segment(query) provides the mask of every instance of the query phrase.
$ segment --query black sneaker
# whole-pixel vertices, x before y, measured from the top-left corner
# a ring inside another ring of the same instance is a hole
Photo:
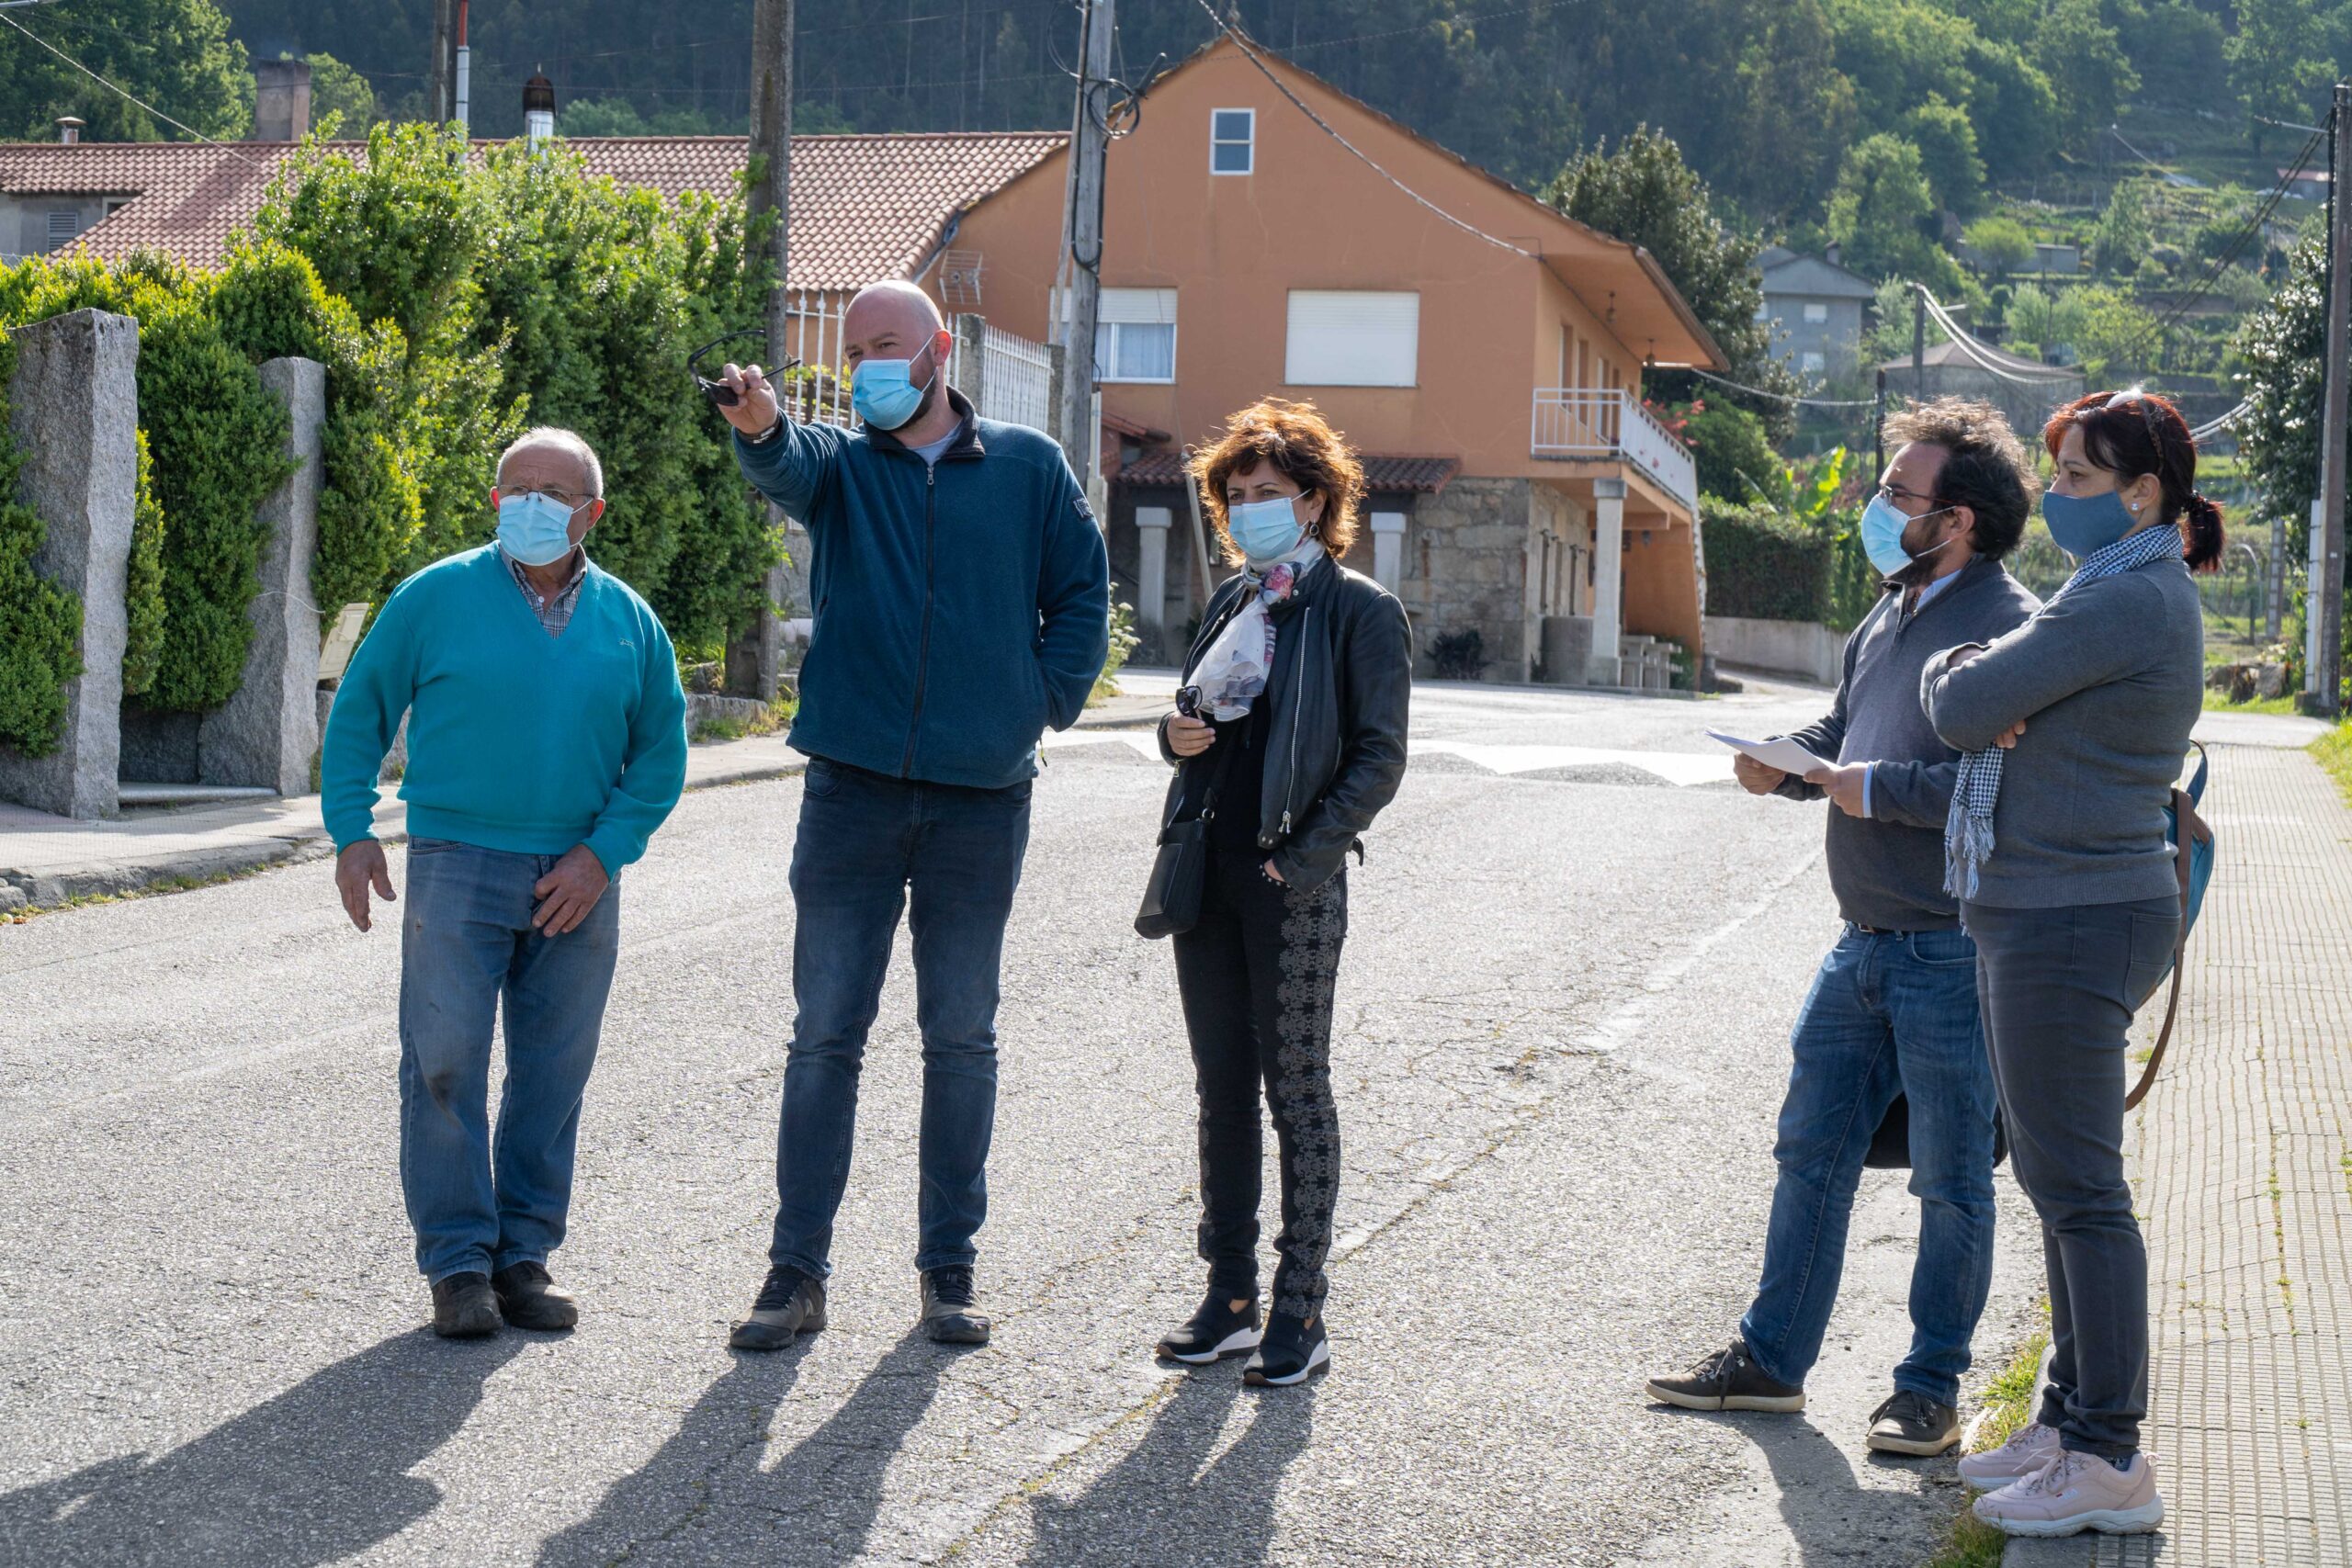
[[[824,1283],[792,1267],[772,1265],[748,1319],[733,1327],[729,1343],[731,1348],[762,1351],[776,1350],[789,1344],[799,1333],[821,1331],[826,1325],[826,1295]]]
[[[1193,1365],[1209,1364],[1256,1348],[1261,1339],[1260,1304],[1256,1297],[1236,1298],[1228,1292],[1212,1288],[1199,1308],[1185,1324],[1162,1337],[1154,1348],[1159,1356]]]
[[[1805,1396],[1802,1386],[1782,1383],[1764,1374],[1752,1359],[1743,1340],[1735,1339],[1727,1349],[1707,1356],[1685,1376],[1653,1379],[1646,1383],[1645,1392],[1653,1400],[1688,1409],[1705,1411],[1751,1411],[1794,1414],[1804,1409]]]
[[[1243,1382],[1253,1386],[1290,1386],[1329,1371],[1329,1349],[1322,1315],[1306,1320],[1278,1311],[1270,1315],[1263,1337],[1244,1368]]]
[[[539,1262],[527,1260],[512,1265],[492,1275],[489,1281],[507,1324],[519,1328],[546,1332],[568,1331],[577,1325],[579,1312],[575,1297],[553,1284],[548,1269]]]
[[[454,1338],[481,1337],[497,1333],[503,1325],[499,1301],[487,1275],[479,1271],[468,1271],[447,1276],[434,1283],[431,1289],[434,1310],[433,1327],[437,1336]]]
[[[928,1337],[934,1342],[963,1345],[986,1345],[990,1337],[990,1321],[976,1310],[973,1269],[970,1265],[947,1265],[926,1271],[921,1277],[922,1309],[920,1322]]]
[[[1934,1456],[1948,1450],[1960,1441],[1962,1431],[1955,1408],[1909,1390],[1898,1390],[1873,1412],[1866,1447],[1877,1451],[1913,1456]]]

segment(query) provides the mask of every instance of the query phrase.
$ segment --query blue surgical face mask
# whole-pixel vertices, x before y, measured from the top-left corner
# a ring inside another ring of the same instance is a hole
[[[1870,563],[1883,577],[1894,577],[1918,560],[1956,541],[1957,536],[1918,557],[1912,556],[1902,542],[1910,524],[1951,510],[1947,506],[1914,518],[1904,513],[1883,493],[1873,495],[1865,508],[1860,522],[1861,542]]]
[[[932,382],[918,388],[910,380],[911,359],[888,360],[865,359],[856,367],[853,376],[853,405],[859,418],[869,426],[885,431],[896,431],[915,416]]]
[[[1271,500],[1227,505],[1227,525],[1229,536],[1252,564],[1271,564],[1294,551],[1304,539],[1307,531],[1294,509],[1294,498],[1275,498]]]
[[[2041,496],[2041,513],[2057,547],[2078,560],[2122,538],[2138,521],[2115,491],[2086,497],[2067,496],[2050,490]]]
[[[569,527],[577,509],[568,509],[548,496],[536,492],[502,493],[499,503],[498,540],[507,554],[526,566],[548,566],[563,558],[574,547]]]

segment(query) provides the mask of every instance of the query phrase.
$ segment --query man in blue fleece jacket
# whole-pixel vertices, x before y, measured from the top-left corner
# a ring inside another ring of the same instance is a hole
[[[447,558],[405,581],[388,599],[338,691],[322,745],[323,818],[339,851],[336,879],[347,914],[362,932],[371,927],[370,893],[394,898],[386,856],[372,829],[380,765],[407,712],[408,886],[400,1006],[401,1177],[439,1334],[462,1338],[514,1326],[568,1330],[577,1320],[577,1303],[552,1283],[545,1261],[565,1234],[579,1115],[616,961],[619,871],[639,858],[680,796],[685,768],[684,701],[668,634],[641,597],[589,561],[582,541],[604,513],[602,466],[586,444],[569,431],[532,430],[503,455],[492,501],[500,516],[498,543]],[[507,1074],[493,1147],[486,1111],[493,1017],[503,1001]]]
[[[1058,446],[1038,431],[980,418],[945,376],[954,340],[929,298],[910,284],[879,283],[859,293],[842,333],[859,431],[788,422],[759,367],[726,367],[738,457],[750,480],[808,531],[814,622],[790,743],[809,757],[790,878],[796,907],[794,979],[797,1009],[784,1082],[777,1151],[778,1203],[764,1283],[731,1345],[771,1350],[823,1324],[832,1224],[846,1187],[860,1064],[902,911],[911,927],[925,1066],[920,1154],[920,1324],[933,1340],[974,1345],[989,1338],[972,1280],[997,1084],[995,1026],[1003,935],[1027,845],[1035,750],[1045,728],[1067,728],[1080,715],[1108,652],[1108,575],[1102,535]]]

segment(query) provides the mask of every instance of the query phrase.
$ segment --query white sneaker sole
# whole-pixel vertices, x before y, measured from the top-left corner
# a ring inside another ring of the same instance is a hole
[[[1328,1342],[1317,1344],[1310,1353],[1306,1366],[1296,1372],[1274,1377],[1260,1371],[1249,1373],[1245,1381],[1261,1386],[1292,1386],[1303,1382],[1328,1367],[1329,1357]]]
[[[1791,1396],[1733,1396],[1725,1398],[1690,1395],[1672,1391],[1654,1382],[1645,1384],[1645,1393],[1652,1400],[1681,1408],[1702,1412],[1738,1411],[1781,1414],[1801,1413],[1805,1407],[1805,1395],[1802,1392]]]
[[[2061,1519],[2009,1518],[1987,1517],[1978,1506],[1974,1517],[2009,1535],[2036,1538],[2067,1537],[2086,1530],[2116,1534],[2132,1534],[2150,1532],[2159,1527],[2165,1515],[2161,1498],[2147,1505],[2129,1509],[2096,1509]]]
[[[1235,1331],[1206,1352],[1179,1353],[1169,1349],[1164,1344],[1156,1348],[1158,1355],[1189,1365],[1204,1365],[1213,1363],[1256,1348],[1262,1337],[1261,1329],[1246,1328]]]

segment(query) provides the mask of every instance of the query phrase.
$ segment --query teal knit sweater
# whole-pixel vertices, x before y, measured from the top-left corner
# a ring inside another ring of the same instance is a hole
[[[550,637],[523,597],[494,544],[443,559],[401,583],[382,608],[339,688],[323,740],[322,769],[323,818],[338,851],[372,834],[377,779],[404,713],[409,712],[408,763],[401,786],[410,834],[521,853],[559,854],[584,843],[609,874],[635,862],[679,799],[686,769],[685,705],[669,636],[650,606],[627,585],[591,563],[568,627]]]

